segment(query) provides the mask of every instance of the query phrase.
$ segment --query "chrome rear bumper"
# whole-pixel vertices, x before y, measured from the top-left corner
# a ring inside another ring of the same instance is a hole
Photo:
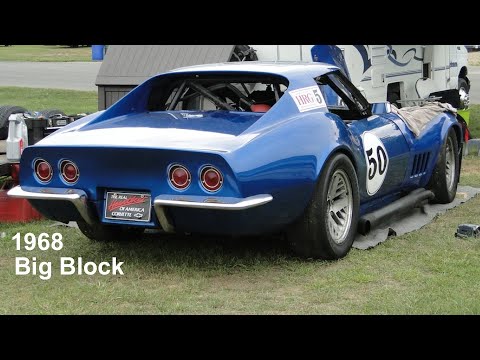
[[[8,196],[15,198],[22,198],[34,200],[64,201],[69,201],[74,205],[84,220],[89,224],[94,224],[96,221],[96,217],[88,206],[86,193],[82,190],[76,189],[52,188],[47,188],[25,187],[17,186],[8,191]]]
[[[244,210],[263,205],[273,200],[273,196],[266,194],[262,194],[244,198],[219,197],[203,196],[185,196],[163,195],[157,196],[154,200],[154,207],[156,215],[165,232],[174,232],[175,228],[163,209],[166,207],[180,207],[202,209],[235,211]],[[34,200],[65,201],[69,201],[74,205],[84,220],[89,224],[93,224],[98,222],[97,217],[94,212],[89,206],[87,202],[87,195],[83,190],[75,189],[26,187],[16,186],[9,191],[8,195],[15,198],[22,198]]]
[[[273,200],[272,195],[261,194],[245,198],[235,198],[221,197],[217,198],[213,197],[193,196],[181,196],[161,195],[156,197],[154,201],[155,206],[169,206],[204,209],[225,210],[243,210],[263,205]]]

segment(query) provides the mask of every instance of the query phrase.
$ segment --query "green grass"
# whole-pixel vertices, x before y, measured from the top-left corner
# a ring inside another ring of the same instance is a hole
[[[57,45],[15,45],[6,47],[2,46],[0,48],[0,61],[23,61],[46,62],[59,62],[82,61],[91,61],[91,47],[87,47],[71,48],[67,46]]]
[[[234,239],[199,237],[178,237],[147,234],[141,239],[133,239],[127,242],[97,243],[88,240],[76,229],[61,227],[49,227],[51,222],[46,221],[27,224],[1,224],[0,229],[6,236],[0,240],[0,313],[9,314],[352,314],[480,314],[480,239],[457,239],[453,235],[459,223],[480,223],[480,195],[465,204],[449,211],[418,231],[391,239],[369,251],[352,250],[344,260],[331,262],[299,260],[291,255],[283,241],[275,238],[252,238]],[[86,261],[105,261],[115,257],[124,262],[124,276],[59,276],[59,256],[81,257]],[[60,231],[64,238],[64,247],[60,252],[16,251],[12,236],[16,233],[36,233]],[[52,280],[44,281],[35,276],[14,276],[15,256],[37,257],[37,261],[52,261],[54,268]],[[462,184],[480,187],[480,157],[469,157],[464,160]]]
[[[0,105],[13,105],[22,106],[31,111],[37,111],[49,108],[57,108],[64,111],[67,114],[71,114],[87,112],[89,113],[97,111],[98,107],[97,92],[93,91],[82,91],[53,89],[33,88],[15,87],[0,87]]]
[[[36,111],[51,108],[58,108],[69,114],[87,112],[95,112],[98,108],[97,92],[93,91],[81,91],[54,89],[28,88],[20,87],[0,87],[0,105],[13,105],[22,106],[31,111]],[[474,138],[480,138],[480,105],[470,105],[471,112],[470,119],[470,130]]]
[[[470,116],[469,129],[471,133],[473,138],[480,138],[480,105],[470,105],[470,112],[471,110]]]
[[[480,52],[478,51],[474,51],[476,52],[469,52],[468,55],[468,65],[473,66],[480,66]]]
[[[284,242],[276,238],[250,238],[234,239],[199,237],[178,237],[147,234],[141,239],[105,244],[88,241],[77,229],[50,226],[52,222],[44,221],[27,224],[0,224],[0,313],[7,314],[275,314],[480,314],[480,239],[457,239],[453,235],[459,223],[480,223],[480,195],[467,203],[440,216],[421,230],[389,240],[369,251],[352,250],[346,258],[337,262],[303,261],[291,255]],[[57,107],[69,113],[96,111],[96,92],[14,88],[0,88],[0,104],[21,105],[31,110]],[[124,262],[124,276],[59,276],[59,256],[81,257],[86,261],[105,261],[115,257]],[[64,239],[64,248],[60,251],[16,251],[12,236],[16,233],[62,232]],[[37,261],[53,261],[53,278],[45,282],[34,276],[15,276],[15,256],[37,257]],[[463,161],[462,184],[480,187],[480,157],[468,157]],[[472,118],[480,119],[480,106],[473,105]],[[471,123],[472,132],[480,130]]]

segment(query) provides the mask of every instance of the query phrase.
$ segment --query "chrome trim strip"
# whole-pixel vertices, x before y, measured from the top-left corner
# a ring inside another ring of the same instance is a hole
[[[245,198],[232,198],[193,196],[183,196],[161,195],[156,197],[154,201],[155,208],[165,206],[193,208],[219,210],[243,210],[263,205],[273,200],[272,196],[268,194],[261,194]]]
[[[22,198],[34,200],[41,200],[60,201],[58,200],[70,201],[75,206],[82,217],[88,224],[92,225],[96,222],[94,214],[90,209],[87,203],[87,194],[82,190],[76,189],[54,188],[25,187],[17,186],[8,191],[7,195],[16,198]]]

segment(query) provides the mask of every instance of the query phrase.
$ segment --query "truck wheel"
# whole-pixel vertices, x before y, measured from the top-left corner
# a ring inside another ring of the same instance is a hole
[[[77,221],[77,224],[82,233],[88,238],[95,241],[99,241],[103,242],[123,240],[133,240],[143,235],[144,229],[139,227],[133,227],[121,226],[107,225],[99,223],[92,225],[87,224],[85,221],[81,220],[82,221]]]
[[[459,164],[458,143],[454,128],[450,128],[447,136],[441,150],[431,178],[428,187],[432,190],[435,195],[435,201],[444,204],[452,202],[456,195],[457,188],[459,177]]]
[[[5,105],[0,107],[0,140],[5,140],[8,136],[8,127],[9,125],[8,118],[13,114],[28,112],[26,111],[28,110],[22,107],[9,105]]]
[[[467,81],[463,78],[459,78],[458,81],[458,90],[460,91],[462,88],[468,95],[470,88],[470,87]]]
[[[48,119],[49,118],[52,116],[59,114],[60,114],[63,116],[67,115],[61,110],[57,109],[46,109],[44,110],[39,111],[39,114],[43,116]]]
[[[300,219],[292,225],[287,234],[290,243],[294,252],[300,256],[310,258],[318,258],[330,260],[342,258],[347,255],[353,243],[357,228],[359,209],[359,199],[358,180],[352,163],[346,155],[339,153],[331,157],[324,167],[309,205]]]

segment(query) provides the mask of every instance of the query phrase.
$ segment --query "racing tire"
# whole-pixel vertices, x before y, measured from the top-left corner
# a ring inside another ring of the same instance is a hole
[[[459,178],[459,164],[460,162],[458,148],[458,140],[454,129],[450,128],[446,138],[443,144],[431,178],[429,183],[428,188],[432,190],[435,196],[435,202],[443,204],[451,203],[455,199]]]
[[[340,152],[331,157],[325,165],[318,181],[311,200],[301,218],[296,221],[288,230],[287,235],[292,250],[301,257],[331,260],[339,259],[347,255],[353,243],[357,230],[359,211],[359,198],[358,181],[354,166],[348,157]]]
[[[77,221],[77,224],[81,232],[88,238],[95,241],[104,242],[128,240],[134,240],[137,238],[142,236],[144,229],[139,227],[132,227],[122,226],[108,225],[97,223],[94,225],[90,225],[83,221]]]
[[[26,111],[28,110],[22,107],[9,105],[5,105],[0,107],[0,140],[4,140],[7,139],[8,135],[8,131],[9,123],[8,119],[12,114],[28,112]]]
[[[66,115],[62,110],[56,109],[47,109],[39,111],[39,114],[43,116],[48,119],[49,118],[54,115],[61,114],[62,116],[66,116]]]
[[[470,87],[467,81],[463,78],[459,78],[458,81],[458,89],[459,91],[463,88],[468,95],[470,88]]]
[[[239,62],[246,61],[257,61],[258,59],[255,50],[248,45],[235,45],[235,46],[229,61],[232,62],[241,61]]]

